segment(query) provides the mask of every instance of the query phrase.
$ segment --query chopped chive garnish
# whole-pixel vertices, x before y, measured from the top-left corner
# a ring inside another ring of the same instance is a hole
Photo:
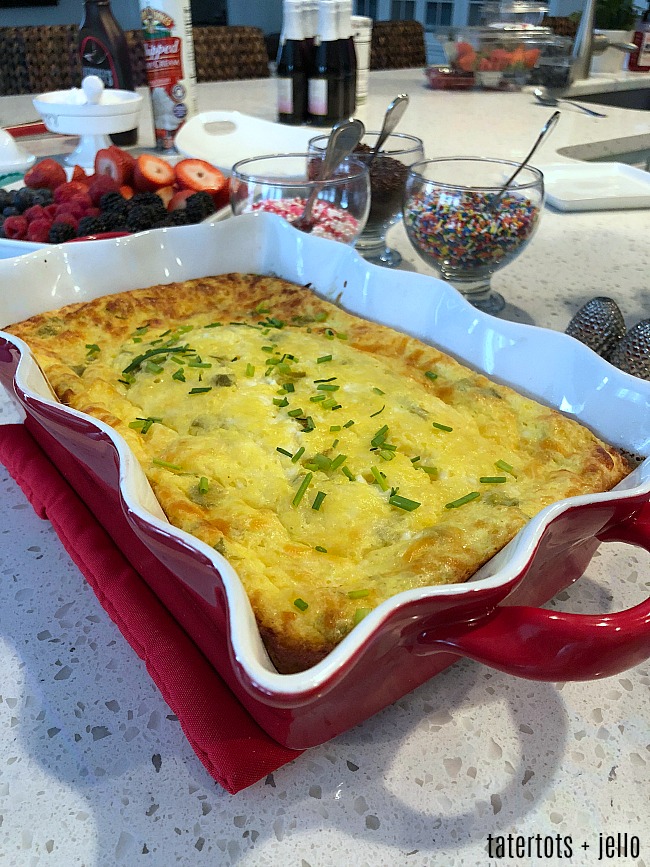
[[[350,469],[345,465],[341,466],[341,471],[350,481],[354,481],[354,476]]]
[[[296,408],[298,409],[294,409],[287,412],[287,415],[293,418],[301,416],[304,414],[302,408]],[[288,401],[285,402],[288,403]]]
[[[342,405],[340,404],[336,404],[330,408],[332,409],[330,410],[335,411],[342,408]]]
[[[425,377],[433,381],[434,380],[438,378],[438,374],[430,370],[429,370],[424,373]]]
[[[325,312],[320,312],[315,314],[314,319],[315,322],[322,322],[326,321],[327,317],[327,313]]]
[[[253,364],[249,363],[247,363],[245,371],[245,375],[248,377],[253,377],[255,372],[255,368]]]
[[[209,480],[205,477],[201,477],[199,481],[198,487],[199,493],[203,495],[207,493],[209,489]]]
[[[445,509],[457,508],[466,504],[480,497],[480,492],[471,492],[466,495],[455,500],[449,503],[445,504]]]
[[[292,393],[295,392],[295,387],[293,383],[291,382],[286,382],[283,387],[284,391],[288,393]]]
[[[142,338],[140,337],[133,337],[132,340],[135,343],[142,343]]]
[[[133,384],[136,380],[134,375],[132,374],[124,374],[122,379],[118,379],[118,381],[128,386],[129,385]]]
[[[181,366],[185,365],[187,363],[187,359],[186,358],[182,358],[175,356],[171,356],[171,360],[178,365]]]
[[[319,357],[316,359],[316,363],[321,363],[328,362],[332,360],[332,355],[330,354],[331,355],[326,355]]]
[[[210,328],[221,327],[223,323],[219,322],[213,322],[211,323],[207,324],[203,327],[207,328]]]
[[[276,451],[289,457],[292,458],[293,456],[291,452],[281,447],[276,447]]]
[[[380,395],[384,395],[385,393],[384,391],[377,387],[373,387],[372,391],[377,394]]]
[[[487,476],[485,477],[480,477],[479,479],[480,483],[487,484],[495,484],[506,483],[507,481],[506,476]]]
[[[339,454],[336,458],[331,461],[331,465],[330,469],[333,471],[337,469],[344,464],[347,459],[347,456],[343,454]]]
[[[271,345],[265,345],[261,347],[262,351],[269,353],[273,352],[275,347]]]
[[[194,352],[186,345],[182,346],[178,346],[158,348],[152,349],[134,358],[126,368],[121,372],[125,374],[129,373],[139,368],[141,364],[153,356],[164,354]]]
[[[178,465],[155,458],[152,461],[154,465],[173,470],[182,471],[182,467]]]
[[[421,460],[421,458],[420,456],[416,456],[416,457],[411,458],[411,463],[415,464]]]
[[[389,497],[389,504],[406,511],[413,511],[420,507],[421,503],[404,497],[397,494],[394,494]]]
[[[449,432],[453,431],[453,428],[449,426],[440,423],[434,422],[433,421],[432,426],[437,429],[444,431]]]
[[[386,450],[394,452],[397,451],[397,446],[393,444],[383,442],[381,446],[383,450]]]
[[[296,452],[291,459],[292,463],[297,463],[300,458],[304,453],[305,452],[305,448],[301,446]]]
[[[255,308],[253,312],[260,315],[263,314],[270,313],[270,308],[269,308],[265,306],[265,302],[260,302],[260,304]]]
[[[383,405],[378,411],[370,415],[371,418],[381,414],[385,408],[385,405]]]
[[[382,473],[375,466],[371,466],[370,470],[373,476],[376,483],[378,484],[382,491],[388,491],[389,487]]]
[[[347,334],[343,332],[337,332],[336,335],[337,339],[343,340],[347,340],[348,338]]]
[[[297,507],[302,499],[313,477],[313,473],[308,472],[303,478],[299,488],[294,497],[292,502],[292,506]]]
[[[353,599],[357,599],[367,597],[371,592],[367,589],[360,589],[347,592],[348,598]]]
[[[332,425],[329,430],[331,431],[329,432],[337,432],[341,430],[341,426],[339,425]]]
[[[384,442],[389,430],[388,425],[385,425],[376,432],[371,441],[371,445],[376,448],[382,446]]]
[[[321,553],[327,553],[327,549],[322,546],[318,545],[316,547],[315,545],[315,550]]]
[[[205,369],[208,369],[212,367],[211,363],[199,361],[189,361],[188,364],[189,367]]]
[[[101,352],[100,347],[96,344],[86,344],[85,347],[88,350],[88,354],[95,354]]]
[[[197,388],[193,388],[187,393],[191,395],[195,394],[199,394],[208,392],[212,390],[212,387],[201,387]]]
[[[320,379],[314,380],[314,384],[324,383],[328,383],[332,382],[337,379],[337,376],[333,376],[325,379]]]
[[[393,451],[385,449],[381,449],[378,453],[383,460],[390,461],[394,459],[395,455]]]
[[[317,453],[307,462],[303,465],[310,470],[319,470],[324,472],[329,470],[331,466],[331,459],[321,453]]]
[[[308,603],[301,599],[302,598],[298,598],[294,600],[294,606],[299,609],[299,610],[304,612],[308,607]]]
[[[339,444],[340,440],[338,438],[334,440],[331,447],[332,449],[336,448]]]
[[[322,383],[317,385],[317,390],[322,391],[333,392],[339,390],[340,386],[335,384]]]
[[[147,361],[145,368],[147,372],[156,374],[162,372],[164,369],[164,367],[152,361]]]
[[[314,430],[316,426],[311,416],[307,416],[301,423],[303,427],[303,432],[310,432]]]
[[[418,467],[427,474],[431,476],[438,476],[438,472],[439,472],[437,468],[433,466],[420,466],[422,467]]]
[[[343,427],[344,428],[349,428],[355,424],[354,420],[350,420],[344,424]]]
[[[186,381],[183,368],[180,368],[172,374],[172,379],[184,382]]]
[[[289,401],[286,397],[284,398],[273,398],[273,403],[275,406],[282,407],[289,405]]]
[[[317,511],[321,509],[320,508],[327,494],[321,491],[318,491],[314,500],[312,504],[312,509]]]
[[[357,625],[371,612],[371,608],[358,608],[355,612],[353,619],[353,624]]]
[[[337,407],[337,400],[333,398],[327,398],[323,403],[323,408],[328,409],[333,409],[336,405]]]
[[[326,395],[324,394],[318,394],[311,397],[310,398],[310,402],[316,402],[325,401],[326,399]]]
[[[335,332],[330,328],[326,328],[324,332],[324,336],[328,339],[333,340],[335,336]]]
[[[518,477],[511,465],[502,460],[498,460],[500,461],[495,462],[495,466],[500,469],[516,478]]]

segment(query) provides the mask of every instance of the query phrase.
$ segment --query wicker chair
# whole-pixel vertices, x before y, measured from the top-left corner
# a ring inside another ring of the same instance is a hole
[[[269,77],[269,60],[264,35],[261,29],[249,26],[201,26],[193,29],[197,81],[201,82]]]
[[[423,25],[419,22],[411,20],[402,21],[374,21],[372,31],[370,65],[370,69],[387,69],[426,66],[426,52]]]
[[[563,17],[545,16],[542,22],[543,25],[549,27],[555,35],[573,38],[574,40],[577,33],[579,22],[567,17]]]

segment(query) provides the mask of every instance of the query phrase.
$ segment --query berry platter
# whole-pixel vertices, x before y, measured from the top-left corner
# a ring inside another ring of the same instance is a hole
[[[170,228],[223,219],[231,214],[228,203],[229,181],[223,173],[205,161],[194,159],[182,159],[175,164],[152,154],[133,155],[115,146],[98,151],[93,172],[89,172],[78,166],[65,168],[52,158],[42,159],[27,171],[22,181],[0,189],[0,257],[5,258],[25,253],[44,245],[121,236],[156,228]]]

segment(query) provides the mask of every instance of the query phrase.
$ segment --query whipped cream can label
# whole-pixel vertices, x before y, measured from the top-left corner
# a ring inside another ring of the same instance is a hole
[[[196,76],[192,37],[190,4],[184,0],[158,0],[156,7],[141,5],[141,16],[144,40],[144,50],[148,82],[151,93],[153,115],[157,148],[163,150],[174,150],[174,137],[184,122],[196,112]]]

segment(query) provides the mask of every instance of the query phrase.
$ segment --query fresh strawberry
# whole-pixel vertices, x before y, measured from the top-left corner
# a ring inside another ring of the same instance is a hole
[[[6,238],[14,240],[23,240],[26,238],[28,227],[28,220],[23,216],[9,216],[4,220],[3,227],[4,234]]]
[[[216,211],[230,204],[230,183],[227,181],[222,190],[216,192],[210,191],[213,199]]]
[[[107,175],[115,181],[117,189],[121,185],[126,182],[125,172],[125,168],[121,158],[117,156],[113,147],[98,149],[95,159],[94,167],[95,169],[95,176]]]
[[[176,193],[174,186],[166,186],[156,190],[156,193],[161,199],[166,208],[168,207],[170,201]]]
[[[34,242],[47,243],[52,222],[45,218],[38,218],[40,219],[35,219],[30,222],[27,231],[27,240]]]
[[[190,189],[194,191],[206,191],[210,193],[217,204],[217,197],[223,197],[223,192],[228,186],[228,180],[219,169],[204,160],[191,158],[180,161],[175,167],[175,175],[178,186],[182,189]]]
[[[135,164],[133,176],[133,185],[136,190],[142,192],[152,191],[154,192],[162,187],[173,185],[175,178],[174,167],[164,160],[159,157],[148,154],[142,154],[138,156]]]
[[[59,185],[55,190],[53,196],[54,202],[58,204],[71,199],[74,197],[87,194],[88,187],[88,183],[82,183],[78,181],[71,181]]]
[[[125,200],[129,200],[133,197],[134,193],[132,186],[128,185],[123,185],[119,187],[119,191]]]
[[[136,161],[135,157],[127,151],[120,148],[112,144],[109,149],[121,164],[123,169],[124,179],[123,183],[127,184],[131,184],[133,178],[133,174]]]
[[[88,185],[89,181],[88,177],[84,169],[78,165],[73,166],[73,171],[71,181],[80,182],[85,183],[83,184]]]
[[[38,162],[31,168],[26,173],[24,177],[24,185],[33,189],[46,188],[53,190],[63,183],[67,181],[65,170],[61,165],[51,158],[48,158]]]
[[[88,190],[88,193],[94,205],[98,205],[101,197],[104,193],[119,190],[119,185],[111,176],[104,174],[100,174],[95,176],[92,180]]]
[[[191,189],[185,189],[174,193],[167,205],[167,210],[170,212],[181,209],[185,209],[186,205],[186,200],[196,192]]]

